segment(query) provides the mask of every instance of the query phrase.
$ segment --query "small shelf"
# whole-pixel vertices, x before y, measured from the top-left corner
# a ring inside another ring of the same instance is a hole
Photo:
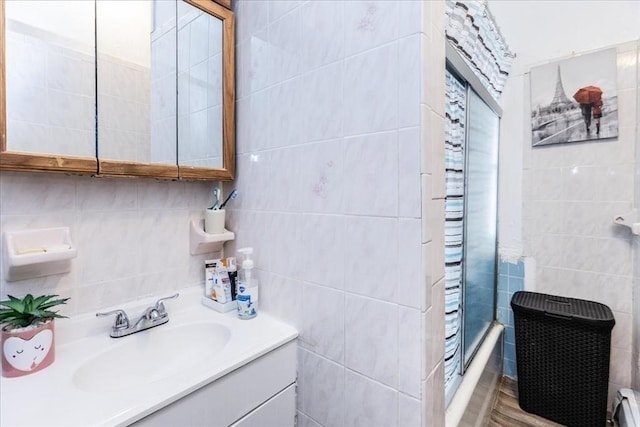
[[[632,211],[625,214],[614,216],[614,223],[618,225],[624,226],[630,228],[632,234],[636,235],[640,235],[640,218],[638,214],[638,209],[633,209]]]
[[[3,234],[3,265],[5,272],[5,280],[10,281],[16,281],[69,272],[71,265],[71,259],[77,257],[77,250],[71,242],[69,227],[54,228],[14,231],[8,231]]]
[[[233,232],[227,230],[223,233],[217,234],[209,234],[204,231],[204,220],[191,220],[190,227],[190,254],[195,255],[213,252],[218,252],[222,250],[224,242],[234,240],[235,236]]]

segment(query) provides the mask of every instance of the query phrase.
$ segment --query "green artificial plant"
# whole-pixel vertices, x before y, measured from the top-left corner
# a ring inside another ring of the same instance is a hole
[[[60,295],[44,295],[34,298],[31,294],[27,294],[26,296],[20,299],[9,295],[7,300],[0,301],[0,325],[4,325],[8,329],[16,329],[31,326],[37,326],[55,318],[63,318],[68,317],[60,315],[55,311],[48,310],[55,306],[65,304],[71,298],[52,299]]]

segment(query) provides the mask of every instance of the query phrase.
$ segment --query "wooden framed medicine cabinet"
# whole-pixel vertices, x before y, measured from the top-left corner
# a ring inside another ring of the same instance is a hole
[[[234,16],[228,0],[155,0],[151,2],[37,2],[7,2],[0,0],[0,170],[39,172],[57,172],[104,176],[145,177],[176,180],[233,180],[235,171],[235,63]]]

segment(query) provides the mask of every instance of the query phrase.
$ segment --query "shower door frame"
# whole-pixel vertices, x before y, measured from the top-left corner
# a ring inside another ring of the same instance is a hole
[[[498,118],[498,130],[497,151],[498,157],[496,165],[496,207],[495,224],[494,257],[493,296],[493,310],[491,322],[496,321],[498,276],[499,261],[498,246],[498,211],[499,189],[499,156],[500,140],[499,125],[501,117],[471,85],[463,79],[462,80],[466,84],[465,147],[465,151],[464,156],[465,160],[464,187],[464,202],[463,218],[465,218],[463,229],[462,259],[467,260],[467,246],[464,241],[467,241],[468,213],[467,192],[469,176],[467,172],[466,168],[469,163],[470,115],[470,93],[474,92],[476,96],[496,114]],[[462,354],[461,355],[461,376],[465,373],[491,328],[491,324],[486,328],[479,339],[477,344],[467,359],[465,352],[467,339],[464,326],[466,314],[467,280],[466,280],[468,262],[463,262],[462,267],[462,319],[463,331],[461,337]]]
[[[469,119],[469,93],[472,89],[478,97],[498,116],[499,124],[503,113],[501,107],[482,83],[478,77],[456,49],[447,40],[446,45],[446,69],[466,86],[465,110],[465,139],[464,166],[468,165]],[[472,352],[467,364],[464,353],[465,341],[464,321],[466,314],[465,304],[466,292],[466,265],[464,261],[466,257],[466,246],[464,242],[467,230],[467,222],[465,219],[463,227],[463,235],[462,256],[463,262],[462,277],[461,320],[462,333],[461,338],[461,353],[458,379],[453,382],[449,390],[445,390],[445,407],[449,404],[456,392],[464,374],[477,352],[481,344],[486,338],[488,331],[492,328],[487,328],[480,340],[478,345]],[[499,185],[500,174],[499,167],[500,131],[498,126],[498,139],[497,143],[498,157],[498,167],[496,173],[496,235],[494,245],[495,254],[494,259],[493,302],[494,306],[492,323],[496,321],[497,293],[497,284],[499,271],[498,246],[498,239],[499,223],[498,219]],[[465,169],[464,180],[464,199],[466,202],[466,195],[468,175]],[[467,218],[467,203],[464,203],[463,218]]]

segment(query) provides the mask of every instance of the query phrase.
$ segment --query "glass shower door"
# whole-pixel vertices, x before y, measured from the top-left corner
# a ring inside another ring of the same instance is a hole
[[[498,152],[499,116],[487,106],[473,90],[468,89],[468,104],[467,155],[465,171],[465,205],[464,264],[463,319],[464,366],[467,366],[494,319],[495,311],[497,225]]]

